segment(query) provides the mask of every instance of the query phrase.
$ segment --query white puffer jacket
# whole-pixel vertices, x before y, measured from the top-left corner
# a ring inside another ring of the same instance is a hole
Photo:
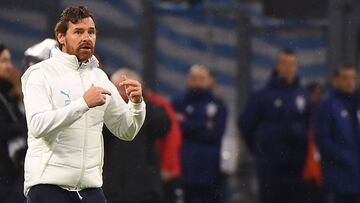
[[[51,58],[30,67],[22,77],[22,84],[28,129],[28,148],[25,161],[25,177],[24,190],[25,196],[31,187],[38,184],[53,184],[69,190],[80,190],[85,188],[102,187],[103,141],[102,132],[104,122],[114,135],[124,140],[132,140],[141,128],[145,118],[145,103],[135,104],[130,102],[126,104],[119,94],[116,87],[109,81],[105,73],[98,67],[98,60],[94,56],[85,64],[80,64],[74,55],[69,55],[54,48]],[[84,92],[93,84],[108,90],[113,94],[107,97],[106,104],[89,109],[83,97]]]

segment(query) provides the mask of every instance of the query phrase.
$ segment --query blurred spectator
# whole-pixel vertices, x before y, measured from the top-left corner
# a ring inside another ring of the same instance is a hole
[[[165,203],[171,203],[180,202],[183,198],[183,192],[181,188],[180,179],[181,174],[180,155],[181,140],[182,138],[180,125],[177,119],[175,111],[170,101],[164,97],[151,90],[146,88],[145,91],[146,98],[151,102],[164,108],[166,111],[171,121],[171,127],[166,135],[162,138],[158,139],[158,148],[160,157],[161,171],[161,176],[164,186]]]
[[[261,202],[266,203],[285,203],[304,202],[303,185],[303,170],[307,149],[307,131],[309,122],[310,108],[310,103],[304,89],[300,86],[299,79],[297,75],[298,69],[298,60],[296,54],[291,50],[282,50],[277,57],[276,67],[266,86],[251,95],[240,117],[239,124],[246,144],[255,158],[258,172],[260,195]]]
[[[26,123],[24,118],[17,107],[18,99],[14,96],[20,96],[13,92],[19,80],[19,74],[13,66],[11,60],[11,55],[9,50],[4,45],[0,45],[0,130],[1,128],[0,144],[0,202],[8,203],[9,202],[20,202],[24,201],[24,197],[22,194],[22,185],[24,152],[26,128]]]
[[[176,99],[173,102],[174,107],[178,114],[178,119],[180,122],[183,134],[183,143],[181,152],[182,168],[182,179],[185,192],[185,203],[191,203],[199,202],[214,203],[220,202],[221,192],[220,155],[220,151],[221,141],[225,130],[227,112],[226,108],[218,98],[213,95],[210,85],[210,77],[209,72],[205,66],[201,65],[195,65],[191,67],[188,77],[187,91],[183,96]]]
[[[360,143],[360,120],[359,96],[356,90],[357,73],[355,68],[351,66],[344,66],[334,72],[334,87],[328,91],[319,105],[315,120],[315,134],[317,143],[321,154],[323,175],[323,184],[327,203],[353,203],[360,202],[360,153],[359,149]]]
[[[308,131],[308,149],[307,156],[304,169],[304,178],[307,183],[308,188],[307,186],[306,203],[312,203],[310,202],[316,203],[323,202],[321,186],[321,176],[320,155],[318,149],[315,142],[314,127],[314,115],[316,111],[318,103],[319,103],[324,93],[324,87],[318,83],[314,82],[307,85],[307,89],[310,94],[311,108],[311,114],[310,125]]]
[[[104,131],[105,149],[104,180],[103,188],[109,202],[114,203],[161,203],[163,200],[163,193],[160,175],[160,165],[155,143],[156,139],[165,136],[170,126],[170,121],[164,108],[158,106],[149,101],[145,96],[147,116],[143,126],[136,137],[132,142],[128,142],[117,139],[106,129]],[[139,75],[132,71],[125,69],[120,69],[112,75],[111,80],[114,84],[118,84],[123,80],[121,75],[125,75],[130,79],[134,79],[142,81]],[[126,93],[123,88],[118,87],[119,93],[127,103]]]

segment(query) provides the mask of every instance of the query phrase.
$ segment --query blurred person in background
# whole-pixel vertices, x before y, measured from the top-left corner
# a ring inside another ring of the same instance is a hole
[[[325,95],[318,107],[315,119],[315,131],[316,141],[321,155],[321,159],[323,176],[323,184],[325,195],[326,203],[360,203],[360,111],[359,93],[357,91],[357,72],[355,67],[346,65],[335,71],[334,76],[333,87]]]
[[[165,136],[170,128],[171,124],[165,109],[155,104],[148,100],[144,93],[144,99],[147,104],[146,108],[147,116],[142,128],[139,132],[137,137],[131,142],[128,142],[117,139],[106,129],[104,131],[105,151],[104,176],[104,183],[103,188],[109,202],[114,203],[160,203],[164,201],[162,184],[160,174],[160,165],[159,158],[156,146],[156,140]],[[135,72],[128,69],[120,69],[111,76],[111,80],[114,84],[118,84],[124,80],[124,74],[127,78],[143,82],[142,78]],[[118,87],[118,91],[125,101],[128,102],[125,89],[122,87]]]
[[[322,186],[321,181],[321,158],[319,153],[318,148],[315,142],[314,127],[314,119],[316,110],[318,105],[321,100],[325,90],[324,86],[316,82],[311,82],[306,88],[310,95],[311,109],[311,114],[310,123],[308,131],[308,149],[307,156],[304,168],[304,179],[307,184],[307,193],[305,197],[307,203],[318,203],[323,202]]]
[[[163,182],[164,189],[165,203],[175,203],[180,202],[183,198],[183,191],[181,187],[181,171],[180,150],[182,139],[182,135],[180,125],[177,119],[176,113],[171,103],[166,97],[162,96],[154,91],[147,88],[145,88],[145,96],[147,99],[149,101],[164,108],[169,116],[171,122],[171,126],[167,134],[163,137],[157,140],[157,144],[159,152],[161,169],[161,178]]]
[[[24,198],[22,194],[23,164],[25,154],[24,152],[25,146],[26,124],[25,119],[18,108],[19,96],[15,89],[20,81],[20,77],[19,73],[12,64],[10,51],[4,45],[0,44],[0,127],[1,131],[0,136],[0,202],[8,203],[13,202],[23,202]]]
[[[267,84],[261,89],[253,93],[248,100],[239,120],[239,125],[245,142],[256,161],[259,184],[261,202],[266,203],[285,203],[304,202],[303,175],[303,171],[307,150],[307,133],[310,120],[310,101],[305,91],[300,84],[298,75],[298,59],[296,53],[291,50],[285,49],[280,52],[277,57],[276,66]]]
[[[173,100],[174,107],[177,112],[183,135],[183,143],[181,148],[182,174],[182,181],[185,193],[185,203],[192,203],[203,202],[210,203],[217,203],[221,201],[221,190],[222,180],[220,170],[220,147],[226,124],[227,112],[226,108],[218,98],[214,96],[211,87],[211,79],[208,69],[203,65],[193,65],[190,69],[188,76],[186,94]]]
[[[65,9],[62,13],[55,27],[55,33],[60,49],[53,49],[50,58],[28,68],[22,77],[22,85],[28,128],[28,147],[25,162],[25,174],[24,191],[28,203],[55,202],[107,202],[102,189],[103,144],[102,129],[104,123],[119,139],[133,140],[145,120],[145,104],[142,98],[141,83],[125,78],[119,85],[125,87],[129,102],[126,104],[115,87],[109,80],[105,73],[98,68],[98,60],[93,56],[96,42],[96,28],[92,12],[83,6],[73,6]]]

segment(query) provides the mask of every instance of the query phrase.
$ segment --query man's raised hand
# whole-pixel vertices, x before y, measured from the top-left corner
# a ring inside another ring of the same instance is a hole
[[[142,87],[140,82],[135,80],[128,79],[124,74],[122,77],[123,81],[119,83],[119,86],[124,88],[125,90],[126,95],[130,100],[131,102],[136,103],[140,103],[142,100]]]

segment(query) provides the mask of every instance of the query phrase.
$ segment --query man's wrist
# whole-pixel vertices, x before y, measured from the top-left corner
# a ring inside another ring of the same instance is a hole
[[[143,98],[142,95],[138,101],[133,101],[131,98],[130,101],[135,104],[140,104],[143,100]]]

